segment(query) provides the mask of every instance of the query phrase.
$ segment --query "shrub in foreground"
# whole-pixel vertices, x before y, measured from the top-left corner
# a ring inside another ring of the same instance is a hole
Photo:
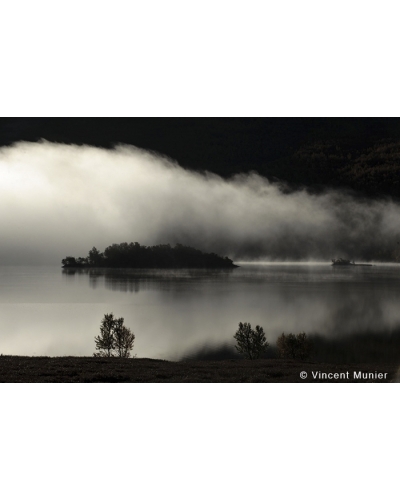
[[[283,333],[278,337],[277,342],[277,347],[281,358],[285,358],[296,359],[304,360],[309,358],[311,354],[312,348],[312,343],[305,332],[303,332],[296,335],[291,333],[287,334]]]
[[[262,327],[261,328],[258,324],[253,331],[250,323],[239,323],[239,327],[234,337],[237,343],[235,347],[238,352],[242,354],[248,359],[256,359],[260,357],[260,355],[266,351],[269,345]]]
[[[124,324],[124,318],[114,318],[113,312],[109,314],[105,314],[100,326],[100,335],[95,337],[96,350],[99,352],[94,353],[94,357],[117,357],[130,358],[130,352],[133,348],[135,336]]]

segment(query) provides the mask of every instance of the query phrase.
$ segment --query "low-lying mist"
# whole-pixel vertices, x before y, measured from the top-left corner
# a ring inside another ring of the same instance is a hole
[[[239,175],[227,180],[207,172],[203,174],[183,169],[173,161],[131,146],[119,146],[112,150],[84,146],[24,142],[0,149],[0,264],[60,263],[66,255],[85,256],[94,245],[100,250],[113,243],[136,241],[145,245],[183,243],[205,251],[215,252],[237,260],[327,260],[339,256],[362,260],[387,260],[400,255],[400,205],[390,200],[363,200],[343,192],[330,190],[320,194],[311,194],[304,189],[289,193],[282,187],[254,173]]]

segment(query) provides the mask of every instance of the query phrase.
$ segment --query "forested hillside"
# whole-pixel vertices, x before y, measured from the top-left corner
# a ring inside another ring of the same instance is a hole
[[[288,182],[294,187],[301,185],[317,188],[322,188],[326,186],[351,188],[361,193],[374,196],[390,195],[396,198],[400,198],[400,139],[381,139],[371,144],[365,145],[337,140],[327,140],[304,144],[289,156],[270,163],[265,172],[268,177],[275,177]]]

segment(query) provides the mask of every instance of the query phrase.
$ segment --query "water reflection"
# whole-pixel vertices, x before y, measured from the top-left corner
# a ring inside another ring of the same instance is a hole
[[[0,352],[5,354],[80,355],[92,355],[94,348],[94,336],[98,334],[100,322],[105,313],[113,312],[118,317],[122,316],[136,335],[134,353],[141,357],[180,359],[184,356],[215,356],[215,349],[230,358],[233,347],[233,336],[240,321],[263,326],[271,346],[281,333],[297,333],[303,331],[330,341],[344,339],[361,339],[361,335],[376,335],[379,341],[400,330],[400,266],[377,266],[369,268],[335,269],[327,263],[316,265],[243,265],[238,269],[210,270],[180,270],[73,269],[21,267],[0,268],[0,320],[3,326],[0,341]],[[337,348],[332,344],[325,344],[333,352]]]
[[[218,280],[219,281],[226,279],[235,269],[127,269],[122,269],[100,268],[92,269],[88,268],[78,269],[63,269],[62,272],[66,277],[85,276],[88,278],[90,287],[95,288],[99,286],[104,286],[108,289],[115,291],[137,293],[141,290],[151,289],[166,290],[170,290],[179,283],[184,284],[188,282]]]

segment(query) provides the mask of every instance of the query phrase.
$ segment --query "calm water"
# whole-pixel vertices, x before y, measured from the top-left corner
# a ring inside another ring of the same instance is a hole
[[[382,335],[400,328],[400,265],[379,265],[372,267],[336,268],[326,264],[243,264],[240,268],[232,270],[116,270],[64,272],[58,267],[0,267],[0,353],[26,355],[91,355],[94,351],[94,336],[98,334],[100,322],[104,314],[110,312],[123,317],[136,336],[134,352],[139,357],[153,357],[173,360],[192,355],[205,348],[215,348],[223,344],[233,344],[233,336],[240,321],[263,325],[271,344],[280,333],[300,332],[317,333],[329,337],[371,331]]]

